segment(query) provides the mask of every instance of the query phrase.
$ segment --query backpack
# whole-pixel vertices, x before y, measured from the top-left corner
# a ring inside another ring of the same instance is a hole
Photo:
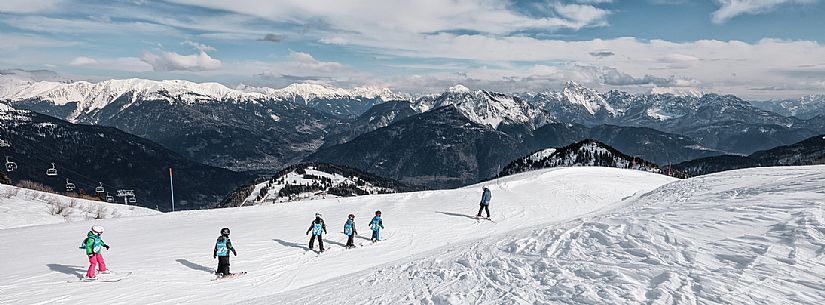
[[[227,244],[229,240],[228,238],[224,238],[221,242],[220,239],[216,244],[216,255],[219,256],[228,256],[229,248],[228,250]]]
[[[344,234],[348,236],[353,235],[353,226],[354,224],[352,220],[347,220],[347,221],[344,226]]]

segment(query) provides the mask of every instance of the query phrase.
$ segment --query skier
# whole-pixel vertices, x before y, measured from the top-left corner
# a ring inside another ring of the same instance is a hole
[[[320,252],[324,252],[324,246],[323,242],[322,235],[327,233],[324,221],[321,217],[323,215],[320,213],[316,213],[315,217],[306,233],[307,236],[312,231],[312,236],[309,242],[310,251],[313,247],[313,245],[316,238],[318,239],[319,246]]]
[[[99,225],[93,225],[91,229],[83,243],[90,265],[87,271],[86,279],[91,280],[96,280],[96,267],[103,274],[108,274],[109,272],[107,268],[103,257],[101,253],[102,248],[109,249],[109,246],[102,240],[101,235],[105,229]]]
[[[486,211],[487,219],[489,219],[490,215],[489,206],[491,198],[491,193],[488,187],[484,185],[483,190],[483,194],[480,203],[480,208],[477,214],[476,218],[481,218],[482,210]]]
[[[372,242],[380,241],[380,229],[384,228],[381,216],[381,211],[376,211],[375,214],[370,223],[370,226],[373,232],[371,240],[372,240]]]
[[[354,242],[354,238],[357,234],[357,231],[355,225],[355,215],[353,214],[349,214],[346,222],[344,226],[344,234],[348,236],[348,239],[346,244],[345,247],[349,249],[349,248],[353,248],[355,247]]]
[[[236,251],[233,247],[229,238],[230,232],[230,228],[223,228],[219,231],[221,235],[217,238],[217,241],[213,251],[213,258],[218,258],[218,265],[215,274],[220,278],[225,276],[229,276],[233,275],[230,271],[230,267],[229,252],[231,251],[236,257],[237,255]]]

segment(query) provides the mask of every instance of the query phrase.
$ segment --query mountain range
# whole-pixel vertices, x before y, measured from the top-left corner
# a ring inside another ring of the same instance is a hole
[[[731,95],[706,94],[689,90],[635,94],[612,90],[604,93],[568,81],[561,91],[528,92],[511,94],[454,86],[439,94],[414,95],[373,87],[345,89],[315,84],[294,84],[281,89],[240,85],[232,89],[220,84],[132,79],[97,82],[39,81],[0,75],[0,99],[16,108],[36,111],[75,123],[114,127],[157,143],[188,159],[212,166],[267,176],[289,165],[307,161],[341,164],[410,184],[432,187],[456,187],[491,177],[512,160],[546,147],[560,147],[586,139],[595,139],[633,156],[661,164],[673,164],[698,158],[722,155],[745,155],[783,145],[788,145],[825,132],[825,114],[812,110],[803,117],[788,116],[765,109]]]

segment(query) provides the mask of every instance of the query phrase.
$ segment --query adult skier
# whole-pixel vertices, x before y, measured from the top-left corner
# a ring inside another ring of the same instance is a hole
[[[376,211],[375,214],[370,223],[370,227],[373,231],[371,241],[372,239],[372,242],[380,241],[380,229],[384,228],[381,215],[381,211]]]
[[[313,248],[314,242],[317,237],[319,245],[320,252],[324,252],[324,246],[323,242],[322,235],[327,233],[324,221],[321,217],[323,215],[320,213],[316,213],[315,217],[306,233],[308,236],[312,231],[312,236],[309,242],[309,247],[311,251]]]
[[[358,234],[355,225],[355,215],[353,214],[349,214],[346,222],[344,226],[344,234],[348,236],[348,239],[345,246],[347,249],[355,247],[354,242],[354,237]]]
[[[480,208],[477,214],[476,218],[481,218],[482,211],[486,211],[487,219],[488,217],[489,220],[490,216],[489,206],[491,198],[491,192],[487,186],[483,186],[483,192],[482,197],[480,203]]]
[[[218,258],[218,265],[215,273],[219,278],[233,275],[230,271],[230,267],[229,252],[231,251],[236,257],[237,255],[236,251],[232,245],[229,237],[230,233],[230,228],[222,228],[220,231],[220,235],[217,239],[213,252],[213,258]]]
[[[109,250],[109,246],[102,240],[101,236],[104,231],[103,227],[99,225],[94,225],[88,233],[86,238],[83,242],[86,254],[88,257],[90,264],[85,279],[92,280],[96,279],[96,269],[100,271],[103,274],[108,274],[109,272],[107,268],[103,257],[101,253],[103,247]]]

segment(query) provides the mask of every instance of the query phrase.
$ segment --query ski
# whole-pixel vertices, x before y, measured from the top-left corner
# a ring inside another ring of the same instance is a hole
[[[233,273],[229,275],[221,276],[216,276],[216,277],[212,279],[212,281],[216,281],[233,279],[247,274],[247,272],[236,272],[238,273]]]
[[[78,283],[87,282],[85,283],[94,282],[109,282],[107,283],[115,282],[119,282],[125,279],[130,276],[133,272],[124,272],[120,273],[99,274],[97,278],[92,279],[83,277],[78,279],[66,281],[69,283]]]

